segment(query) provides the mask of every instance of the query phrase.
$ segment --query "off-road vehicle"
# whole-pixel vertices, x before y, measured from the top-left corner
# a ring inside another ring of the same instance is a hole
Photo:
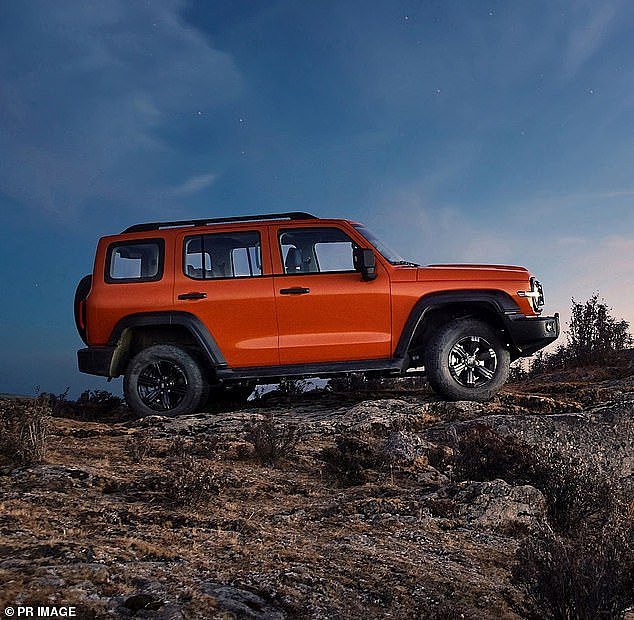
[[[490,400],[505,382],[512,359],[530,355],[559,336],[559,316],[540,317],[544,302],[541,284],[524,267],[465,264],[420,265],[404,260],[379,241],[364,225],[342,219],[321,219],[306,213],[295,212],[252,216],[138,224],[99,241],[92,275],[81,279],[75,297],[75,317],[79,334],[88,347],[77,351],[80,371],[107,377],[124,376],[124,391],[129,407],[139,415],[192,413],[225,391],[249,391],[255,382],[272,383],[284,377],[330,376],[359,372],[398,376],[424,371],[433,389],[446,399]]]

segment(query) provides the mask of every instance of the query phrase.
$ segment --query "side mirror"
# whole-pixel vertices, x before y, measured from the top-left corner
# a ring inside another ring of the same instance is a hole
[[[372,249],[359,248],[355,248],[353,252],[353,259],[355,270],[360,272],[364,281],[371,281],[377,278],[376,269],[375,256]]]

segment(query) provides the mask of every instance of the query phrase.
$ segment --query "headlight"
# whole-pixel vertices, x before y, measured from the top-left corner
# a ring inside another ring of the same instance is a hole
[[[518,291],[518,295],[522,297],[526,297],[530,299],[533,308],[538,314],[542,311],[545,302],[544,297],[543,288],[540,282],[536,278],[532,277],[530,279],[530,291]]]

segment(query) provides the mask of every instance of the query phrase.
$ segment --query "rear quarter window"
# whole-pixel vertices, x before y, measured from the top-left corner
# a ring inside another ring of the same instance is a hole
[[[105,270],[105,282],[110,283],[148,282],[160,280],[163,274],[164,256],[164,239],[142,239],[144,240],[119,242],[110,245],[107,252]]]

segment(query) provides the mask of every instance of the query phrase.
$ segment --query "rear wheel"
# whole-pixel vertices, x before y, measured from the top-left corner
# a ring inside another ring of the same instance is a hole
[[[476,319],[457,319],[441,327],[429,343],[425,352],[425,370],[429,383],[436,392],[450,400],[461,400],[484,401],[490,400],[504,384],[508,376],[510,361],[510,354],[498,330],[486,323]]]
[[[177,416],[194,413],[205,403],[209,390],[209,386],[197,361],[184,349],[171,345],[154,345],[139,352],[129,363],[124,376],[124,392],[127,404],[140,418],[149,415]]]

